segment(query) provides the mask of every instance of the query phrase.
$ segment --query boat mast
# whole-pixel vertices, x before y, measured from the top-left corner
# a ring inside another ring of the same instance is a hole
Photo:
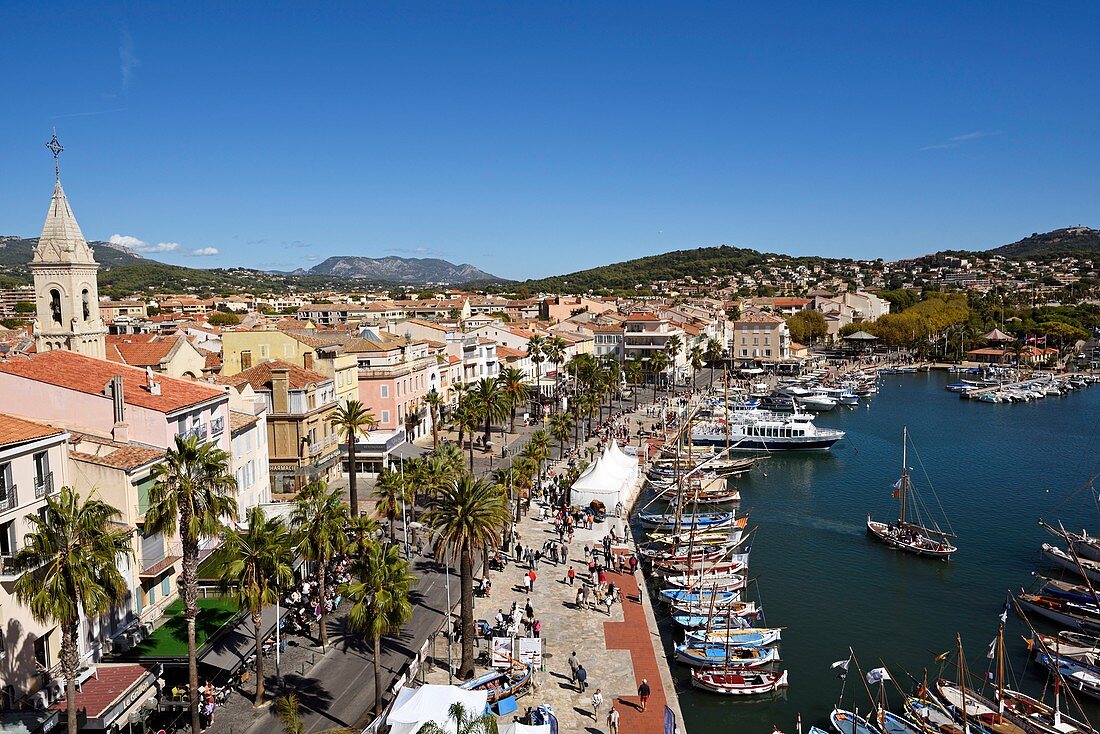
[[[723,362],[724,401],[725,423],[724,427],[725,439],[725,450],[727,457],[730,449],[729,418],[728,391],[729,382],[728,378],[727,365]]]
[[[907,426],[903,426],[903,441],[902,468],[900,494],[899,526],[904,525],[906,521],[906,504],[908,487],[907,452]]]
[[[965,681],[965,663],[961,640],[961,635],[957,632],[958,672],[958,682],[962,698],[962,708],[963,730],[964,734],[970,734],[967,711],[967,695]]]
[[[1003,720],[1004,704],[1004,642],[1003,635],[1004,623],[999,623],[997,646],[997,653],[998,669],[997,680],[998,720]]]

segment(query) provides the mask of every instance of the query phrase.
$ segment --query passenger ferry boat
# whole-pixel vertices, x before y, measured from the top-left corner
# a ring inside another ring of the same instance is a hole
[[[697,445],[729,446],[730,450],[746,451],[826,450],[844,437],[845,432],[837,429],[815,427],[812,415],[803,412],[784,413],[762,410],[745,410],[731,413],[727,422],[721,419],[697,425],[692,432],[692,442]]]

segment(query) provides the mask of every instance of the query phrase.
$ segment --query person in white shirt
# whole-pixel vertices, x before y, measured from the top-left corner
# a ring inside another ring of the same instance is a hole
[[[594,720],[598,722],[599,718],[599,710],[605,700],[600,689],[596,689],[596,690],[592,697],[592,703],[594,712],[593,714]]]

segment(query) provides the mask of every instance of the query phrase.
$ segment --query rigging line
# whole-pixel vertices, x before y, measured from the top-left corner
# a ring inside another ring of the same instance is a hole
[[[1057,505],[1054,507],[1053,511],[1056,512],[1077,495],[1081,491],[1085,489],[1092,489],[1094,485],[1095,480],[1100,477],[1100,472],[1097,472],[1090,477],[1086,481],[1079,485]]]
[[[950,533],[954,536],[954,531],[949,518],[944,510],[941,502],[937,494],[926,469],[922,459],[914,443],[910,440],[910,445],[913,449],[914,454],[916,454],[919,464],[934,498],[935,498],[937,505]]]

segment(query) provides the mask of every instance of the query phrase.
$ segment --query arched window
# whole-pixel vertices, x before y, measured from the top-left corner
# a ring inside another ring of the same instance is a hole
[[[62,324],[62,318],[61,295],[59,290],[55,288],[50,290],[50,308],[52,321],[58,325]]]
[[[90,315],[89,294],[89,290],[85,288],[82,292],[82,297],[83,319],[85,322],[89,320]]]

